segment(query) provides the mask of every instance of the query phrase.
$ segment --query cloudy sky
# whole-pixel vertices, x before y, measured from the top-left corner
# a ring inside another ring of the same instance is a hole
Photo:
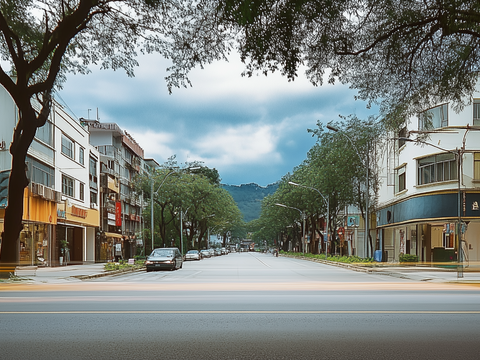
[[[145,152],[145,158],[153,158],[161,164],[174,154],[180,164],[186,161],[202,161],[204,165],[218,170],[224,184],[238,185],[252,182],[264,186],[275,182],[304,160],[308,151],[316,141],[306,130],[315,127],[318,120],[324,123],[338,119],[338,115],[357,114],[360,118],[373,114],[373,110],[367,110],[364,102],[354,101],[355,92],[342,85],[315,87],[301,74],[293,83],[277,74],[248,78],[240,77],[244,65],[234,57],[228,62],[218,62],[194,71],[189,75],[194,87],[173,90],[173,94],[169,95],[165,81],[167,62],[156,56],[146,56],[139,59],[140,67],[136,69],[134,78],[128,78],[123,71],[101,70],[93,68],[90,75],[71,75],[59,95],[76,117],[95,119],[98,111],[100,122],[114,122],[133,136]]]

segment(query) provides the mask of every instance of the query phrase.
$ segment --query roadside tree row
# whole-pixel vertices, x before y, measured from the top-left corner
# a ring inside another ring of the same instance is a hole
[[[264,199],[260,218],[249,224],[254,240],[259,241],[267,240],[269,246],[278,246],[284,250],[307,251],[316,254],[325,252],[326,228],[327,223],[330,235],[328,252],[342,254],[344,250],[336,236],[338,228],[345,224],[345,209],[351,206],[355,207],[365,222],[367,205],[370,212],[375,208],[378,183],[378,170],[374,159],[383,155],[384,150],[380,140],[385,133],[383,124],[373,119],[362,120],[352,116],[329,125],[340,130],[333,133],[319,123],[317,128],[309,131],[319,139],[308,153],[307,158],[290,173],[286,174],[281,180],[277,191]],[[303,233],[309,240],[309,246],[304,249],[305,243],[302,239]],[[370,255],[374,246],[370,237],[369,241]],[[303,228],[303,215],[305,219],[305,232]]]
[[[217,171],[197,164],[188,164],[182,168],[177,166],[175,162],[170,162],[148,174],[141,175],[135,180],[137,193],[142,193],[146,203],[144,214],[145,222],[144,237],[146,241],[146,253],[152,248],[152,209],[153,211],[153,247],[159,247],[180,246],[183,239],[183,252],[189,249],[200,249],[208,247],[209,234],[217,234],[222,236],[225,245],[226,235],[244,226],[243,217],[235,202],[229,193],[219,185],[220,179]]]

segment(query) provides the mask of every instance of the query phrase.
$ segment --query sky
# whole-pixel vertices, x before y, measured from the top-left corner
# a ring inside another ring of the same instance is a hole
[[[301,71],[296,81],[290,82],[279,74],[260,75],[249,78],[240,76],[245,66],[236,58],[211,64],[202,69],[195,69],[188,75],[194,87],[174,89],[170,95],[164,80],[169,63],[157,55],[139,57],[140,66],[135,69],[135,77],[129,78],[124,71],[101,70],[94,67],[89,75],[69,75],[63,89],[58,93],[59,97],[76,117],[94,119],[98,116],[101,122],[114,122],[131,135],[144,150],[146,158],[152,158],[161,164],[174,154],[179,164],[198,160],[208,167],[217,169],[224,184],[235,185],[254,183],[265,186],[279,180],[303,161],[316,140],[307,130],[316,128],[317,121],[324,123],[339,119],[339,115],[356,114],[360,119],[375,114],[373,110],[368,110],[364,102],[354,100],[355,91],[341,84],[314,87]]]

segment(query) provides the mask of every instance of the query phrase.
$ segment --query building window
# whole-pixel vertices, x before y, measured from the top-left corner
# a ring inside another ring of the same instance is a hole
[[[89,163],[89,178],[91,182],[97,183],[97,160],[91,157],[90,156]]]
[[[80,200],[84,201],[85,195],[84,197],[84,193],[85,187],[83,183],[80,183],[80,192],[79,196]]]
[[[419,116],[419,130],[423,130],[434,129],[448,126],[448,104],[443,104],[423,112]]]
[[[403,165],[395,170],[396,172],[395,181],[395,192],[397,193],[402,191],[406,189],[406,165]]]
[[[454,154],[450,153],[445,153],[423,158],[418,160],[418,177],[417,181],[418,185],[428,184],[430,183],[454,180],[458,179],[457,174],[457,162]]]
[[[407,136],[407,128],[405,127],[400,130],[399,129],[398,136],[399,140],[398,141],[398,147],[400,148],[404,145],[406,141],[399,138],[406,138]]]
[[[35,137],[40,140],[44,143],[49,145],[53,147],[53,126],[51,122],[47,121],[42,127],[38,128],[37,128],[36,132]]]
[[[98,204],[97,199],[97,193],[92,191],[90,193],[90,203],[93,204]]]
[[[55,185],[55,170],[51,167],[40,162],[32,158],[27,156],[26,161],[30,175],[30,180],[35,183],[42,184],[53,189]]]
[[[474,99],[473,102],[473,125],[480,125],[480,99]]]
[[[474,180],[480,180],[480,153],[474,153]]]
[[[71,140],[62,134],[62,138],[61,143],[62,141],[61,151],[64,155],[72,159],[74,159],[74,145],[72,141],[73,140]]]
[[[81,146],[79,149],[79,163],[83,165],[84,165],[84,150]]]
[[[74,197],[74,180],[71,178],[65,175],[62,175],[62,194],[63,194],[70,197]]]

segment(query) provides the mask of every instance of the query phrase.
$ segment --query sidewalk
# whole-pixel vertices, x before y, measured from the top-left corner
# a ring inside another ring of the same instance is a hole
[[[17,267],[15,274],[21,282],[22,280],[34,283],[66,283],[79,282],[90,279],[111,275],[135,271],[141,271],[144,269],[130,269],[124,270],[104,271],[104,263],[93,263],[95,264],[72,265],[53,267],[39,267],[35,269],[34,267]]]
[[[411,266],[399,266],[395,264],[389,265],[384,262],[382,267],[373,267],[361,266],[353,264],[342,263],[333,261],[327,261],[313,258],[292,256],[294,258],[322,263],[328,265],[340,267],[355,271],[389,276],[416,281],[454,283],[476,283],[480,284],[480,268],[476,268],[474,272],[471,267],[464,268],[463,277],[458,277],[457,270],[456,268],[450,269],[435,267]],[[281,256],[292,257],[287,255],[278,255]]]

